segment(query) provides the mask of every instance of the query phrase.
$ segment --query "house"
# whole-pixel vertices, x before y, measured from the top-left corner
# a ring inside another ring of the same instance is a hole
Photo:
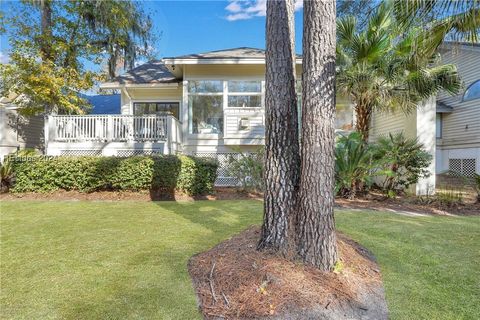
[[[468,177],[472,177],[474,173],[480,174],[480,45],[468,43],[446,43],[440,48],[441,64],[451,63],[456,65],[460,76],[463,82],[463,88],[457,96],[453,96],[443,93],[421,105],[416,111],[406,115],[401,112],[389,113],[375,113],[372,118],[370,139],[374,140],[381,136],[391,133],[403,132],[407,137],[416,138],[422,143],[434,159],[429,169],[432,173],[430,177],[421,181],[416,185],[416,192],[420,194],[430,192],[435,186],[437,176],[448,171],[455,172]]]
[[[44,115],[37,115],[25,116],[18,113],[18,107],[12,103],[13,97],[0,97],[0,162],[3,161],[4,156],[20,149],[28,148],[42,151],[44,146],[44,136],[43,132],[44,124]]]
[[[199,156],[216,157],[220,163],[218,184],[228,185],[232,183],[225,170],[230,156],[237,156],[239,152],[255,152],[264,142],[265,50],[243,47],[195,54],[171,57],[146,63],[114,79],[110,82],[101,84],[101,89],[114,89],[121,92],[121,105],[119,115],[50,116],[47,125],[47,143],[46,154],[51,155],[95,155],[126,156],[142,154],[168,154],[181,153]],[[347,129],[352,127],[353,113],[347,102],[339,103],[338,128]],[[296,58],[296,70],[298,79],[302,78],[301,57]]]
[[[220,163],[218,184],[228,185],[233,182],[226,172],[229,157],[237,156],[239,152],[255,152],[264,142],[265,50],[243,47],[165,58],[146,63],[106,83],[101,84],[101,88],[120,91],[120,107],[117,114],[67,115],[51,115],[45,125],[46,155],[91,155],[126,156],[142,154],[173,154],[178,153],[217,158]],[[456,63],[465,83],[465,91],[457,97],[440,96],[431,99],[419,107],[417,111],[407,115],[399,112],[391,114],[377,113],[373,115],[370,135],[372,139],[393,132],[403,131],[406,136],[416,138],[423,143],[434,159],[429,169],[432,175],[416,184],[416,193],[421,194],[432,192],[435,187],[435,173],[450,169],[469,175],[474,170],[479,173],[480,113],[478,94],[480,62],[479,47],[465,44],[456,45],[448,44],[442,47],[443,62]],[[337,129],[350,130],[354,121],[351,105],[346,101],[337,99]],[[297,78],[301,80],[302,64],[299,55],[296,59]]]

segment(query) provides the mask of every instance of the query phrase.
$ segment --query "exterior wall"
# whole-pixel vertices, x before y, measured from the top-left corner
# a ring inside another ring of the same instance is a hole
[[[130,88],[122,90],[121,95],[121,114],[128,115],[133,115],[133,102],[159,102],[163,101],[168,102],[180,102],[180,109],[182,110],[183,89],[182,85],[177,86],[179,87],[173,88]]]
[[[44,119],[42,115],[25,117],[18,114],[14,109],[1,106],[0,109],[0,157],[2,160],[4,156],[15,151],[19,148],[29,148],[41,151],[43,150],[43,141]]]
[[[416,136],[416,112],[413,112],[407,115],[399,110],[395,112],[373,112],[370,133],[369,137],[371,141],[375,141],[380,137],[388,135],[390,133],[394,134],[402,132],[406,137],[413,138]]]
[[[435,129],[436,104],[433,98],[418,107],[417,110],[407,115],[400,111],[389,113],[385,113],[375,112],[372,116],[372,120],[369,140],[373,142],[379,138],[390,133],[395,134],[402,132],[408,138],[418,139],[419,142],[423,144],[427,152],[432,155],[432,161],[429,167],[430,177],[420,180],[416,185],[412,187],[410,191],[414,192],[418,195],[431,194],[435,191],[435,168],[436,164]]]
[[[476,99],[468,101],[463,101],[463,95],[466,89],[474,82],[480,79],[480,47],[474,47],[466,45],[460,46],[453,46],[451,50],[444,52],[441,59],[442,63],[452,63],[456,65],[464,85],[459,94],[455,96],[451,96],[444,93],[438,96],[438,100],[453,108],[451,113],[442,113],[442,134],[441,138],[437,139],[437,173],[442,173],[452,169],[449,165],[450,159],[474,159],[476,168],[476,173],[480,175],[480,99]]]

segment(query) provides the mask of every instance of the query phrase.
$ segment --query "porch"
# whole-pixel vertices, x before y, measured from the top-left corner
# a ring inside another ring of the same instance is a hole
[[[163,115],[144,115],[140,116],[128,115],[52,115],[47,117],[45,121],[45,150],[47,155],[64,155],[119,156],[128,156],[144,154],[148,155],[155,154],[173,154],[181,152],[182,140],[181,123],[173,116],[169,114]]]

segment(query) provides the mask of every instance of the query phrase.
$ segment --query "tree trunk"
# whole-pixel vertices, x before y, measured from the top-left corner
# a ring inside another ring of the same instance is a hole
[[[51,49],[52,29],[52,5],[50,0],[40,0],[41,18],[41,34],[40,45],[41,57],[44,62],[53,60]]]
[[[372,109],[368,105],[358,104],[357,104],[355,108],[356,116],[356,130],[361,134],[364,141],[368,141],[371,117]]]
[[[267,1],[266,44],[266,76],[265,119],[266,130],[265,145],[265,172],[264,217],[260,241],[257,249],[268,249],[285,253],[289,246],[287,236],[290,232],[292,224],[288,221],[294,216],[290,213],[294,210],[299,180],[298,116],[295,86],[294,16],[294,0]],[[289,244],[294,245],[293,241]]]
[[[335,141],[334,122],[336,109],[335,104],[335,96],[336,22],[335,1],[310,0],[304,2],[303,55],[303,77],[301,165],[301,179],[299,193],[297,236],[297,248],[298,254],[304,262],[324,270],[332,270],[337,260],[337,251],[333,208],[334,204],[334,147]]]

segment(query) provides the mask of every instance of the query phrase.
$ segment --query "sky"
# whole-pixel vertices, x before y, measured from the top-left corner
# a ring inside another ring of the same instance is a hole
[[[184,1],[180,0],[170,1],[153,0],[151,1],[141,1],[140,5],[144,6],[145,10],[152,18],[154,25],[154,31],[158,38],[155,48],[157,58],[165,57],[245,46],[246,47],[265,48],[265,14],[266,0],[250,0]],[[301,53],[302,15],[302,0],[297,0],[295,17],[296,31],[296,52]],[[8,61],[9,44],[6,35],[0,35],[0,62],[4,63]],[[16,1],[6,0],[0,0],[1,10],[7,13],[16,5]]]

